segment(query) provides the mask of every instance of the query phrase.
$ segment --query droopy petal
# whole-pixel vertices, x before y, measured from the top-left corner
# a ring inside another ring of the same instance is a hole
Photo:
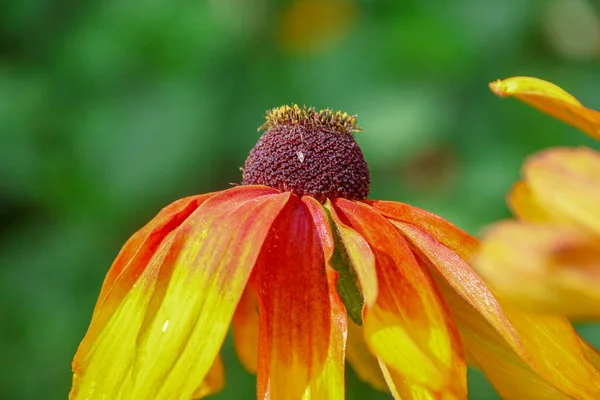
[[[379,292],[375,306],[366,308],[364,319],[365,338],[372,351],[388,369],[394,370],[399,381],[394,383],[404,388],[402,392],[406,399],[416,399],[426,395],[453,398],[466,398],[466,371],[462,348],[455,325],[428,272],[417,263],[405,240],[383,216],[367,205],[338,198],[334,204],[340,218],[348,224],[367,240],[375,255]],[[355,264],[361,263],[360,258]]]
[[[313,399],[343,399],[344,391],[339,385],[343,369],[343,350],[345,346],[345,327],[338,329],[341,323],[345,324],[345,316],[341,315],[338,305],[331,303],[330,289],[326,273],[324,253],[308,207],[293,194],[288,204],[273,224],[272,229],[263,246],[252,277],[252,284],[257,294],[259,307],[259,352],[257,386],[258,398],[271,400],[308,398]]]
[[[536,197],[527,183],[523,181],[518,181],[513,187],[508,197],[508,203],[513,213],[520,219],[531,222],[547,222],[552,220],[552,216],[544,208]]]
[[[391,221],[409,241],[412,246],[429,261],[432,266],[460,296],[470,304],[506,341],[518,354],[524,355],[524,350],[515,331],[501,309],[500,305],[483,281],[463,259],[432,237],[429,233],[414,225],[396,221]]]
[[[258,332],[259,328],[258,309],[256,296],[250,287],[247,287],[242,296],[239,302],[233,318],[233,331],[234,345],[239,359],[241,363],[250,373],[257,373],[258,347]]]
[[[447,247],[455,249],[456,254],[465,259],[477,249],[479,244],[477,240],[446,220],[434,214],[427,211],[404,203],[387,201],[365,201],[370,205],[386,217],[393,220],[405,222],[418,226]]]
[[[193,196],[178,200],[161,210],[151,221],[138,231],[126,242],[106,275],[93,315],[88,332],[79,347],[78,352],[83,353],[87,352],[91,342],[105,325],[145,269],[168,234],[176,229],[205,201],[215,194],[207,194],[205,195]]]
[[[528,159],[523,169],[525,178],[536,197],[546,210],[551,210],[556,219],[568,219],[570,223],[584,228],[595,234],[600,236],[600,172],[600,153],[590,149],[583,148],[555,148],[540,152]]]
[[[501,310],[496,309],[497,315],[491,318],[465,299],[457,290],[441,273],[443,268],[452,268],[447,263],[465,263],[459,259],[453,259],[449,253],[456,251],[430,240],[410,240],[418,248],[417,255],[421,262],[427,264],[434,272],[434,277],[447,302],[457,324],[469,360],[485,372],[489,380],[506,399],[538,399],[535,394],[562,392],[562,397],[548,397],[551,398],[563,398],[592,399],[599,398],[598,373],[588,361],[577,334],[566,319],[528,314],[500,301]],[[527,386],[516,386],[516,382],[529,382]],[[498,328],[498,323],[506,326]],[[489,312],[494,312],[494,305]]]
[[[336,286],[339,275],[331,266],[331,261],[334,251],[334,242],[328,218],[321,204],[312,197],[304,196],[302,200],[310,212],[321,247],[326,265],[326,271],[329,288],[329,299],[331,306],[331,331],[327,359],[322,372],[310,385],[304,395],[303,399],[345,399],[345,384],[344,365],[347,335],[349,323],[344,305],[336,290]]]
[[[191,398],[216,358],[234,311],[271,224],[288,200],[290,194],[280,194],[268,188],[247,186],[229,189],[214,196],[202,204],[174,231],[167,235],[145,267],[141,275],[104,326],[89,339],[91,344],[85,351],[79,350],[74,360],[75,382],[70,398],[103,398],[120,399],[143,398],[167,399],[174,398]]]
[[[549,312],[574,318],[600,317],[600,250],[594,240],[579,230],[552,225],[530,224],[522,222],[506,221],[495,225],[486,232],[481,250],[474,260],[477,269],[482,275],[503,297],[531,310],[541,312]]]
[[[541,111],[562,121],[586,133],[595,138],[600,139],[600,113],[594,110],[586,108],[582,105],[571,95],[559,87],[549,82],[539,79],[531,77],[514,77],[503,80],[500,80],[490,83],[490,88],[497,96],[504,97],[512,96],[536,108]]]
[[[371,352],[365,340],[364,335],[363,328],[349,321],[347,349],[346,353],[348,362],[352,367],[359,378],[379,390],[385,392],[389,391],[388,386],[382,374],[377,358]]]

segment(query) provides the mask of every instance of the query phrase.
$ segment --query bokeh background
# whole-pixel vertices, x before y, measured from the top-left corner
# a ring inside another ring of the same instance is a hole
[[[556,82],[591,107],[600,108],[600,3],[595,0],[452,0],[385,0],[203,0],[192,2],[165,0],[91,0],[84,2],[61,0],[4,0],[0,12],[0,399],[65,399],[70,388],[70,361],[86,329],[103,277],[123,242],[167,203],[187,195],[227,188],[241,179],[239,168],[256,139],[266,109],[292,102],[356,112],[364,132],[356,134],[372,170],[372,198],[400,200],[434,211],[476,235],[489,222],[509,216],[503,197],[518,175],[523,158],[536,150],[555,145],[595,145],[582,134],[515,101],[497,99],[486,89],[489,81],[514,75],[533,75]],[[239,366],[229,340],[223,349],[228,385],[215,399],[254,399],[254,379]],[[349,367],[347,399],[389,399],[359,382]],[[494,391],[478,372],[469,374],[471,399],[496,399]],[[591,325],[579,328],[588,339],[600,346],[600,327]]]

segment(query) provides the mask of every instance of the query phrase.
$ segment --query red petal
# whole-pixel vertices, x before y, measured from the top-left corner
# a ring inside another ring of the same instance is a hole
[[[319,398],[318,393],[335,393],[326,388],[338,384],[337,396],[327,398],[343,398],[343,386],[339,387],[341,377],[335,372],[343,369],[343,353],[345,338],[345,326],[340,329],[340,323],[346,323],[339,313],[339,306],[331,300],[323,250],[309,210],[298,197],[292,196],[286,208],[281,212],[263,246],[252,277],[252,283],[258,298],[259,308],[259,352],[257,386],[258,398],[275,400],[282,399]],[[332,361],[334,373],[329,374]]]

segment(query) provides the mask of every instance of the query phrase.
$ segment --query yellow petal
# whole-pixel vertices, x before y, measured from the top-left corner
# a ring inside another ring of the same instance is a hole
[[[346,353],[348,362],[352,367],[358,377],[380,391],[387,392],[389,391],[386,381],[382,374],[377,358],[371,352],[365,340],[363,328],[349,321],[347,349]]]
[[[372,352],[390,369],[394,370],[410,389],[410,393],[415,396],[419,393],[434,393],[440,396],[453,396],[466,399],[466,369],[461,345],[455,325],[428,272],[418,264],[404,239],[388,221],[371,207],[364,204],[336,198],[334,205],[340,218],[344,220],[368,242],[375,255],[379,293],[374,307],[366,307],[364,319],[365,338]],[[356,259],[354,264],[362,263],[362,259]]]
[[[523,222],[508,221],[497,224],[486,232],[481,250],[474,261],[477,269],[502,297],[530,310],[540,312],[546,312],[578,318],[600,317],[600,258],[599,239],[594,240],[583,232],[570,228],[551,225],[528,224]]]
[[[531,222],[547,222],[552,220],[552,216],[542,205],[536,197],[527,183],[523,181],[518,181],[513,187],[508,197],[508,203],[513,213],[520,219]]]
[[[263,246],[252,277],[252,284],[258,297],[259,311],[259,354],[257,380],[258,398],[275,400],[299,399],[344,398],[343,376],[346,323],[343,305],[330,293],[331,287],[326,275],[325,255],[308,206],[296,196],[292,196],[286,208],[281,212]]]
[[[580,227],[600,236],[600,173],[600,153],[587,148],[555,148],[540,152],[529,158],[524,166],[523,171],[526,180],[533,193],[546,210],[551,210],[554,219]]]
[[[259,322],[256,296],[250,287],[247,287],[239,302],[233,318],[233,331],[234,345],[239,359],[242,365],[250,372],[255,374],[257,370],[258,350],[258,326]]]
[[[594,110],[586,108],[582,105],[571,95],[559,87],[549,82],[539,79],[531,77],[514,77],[503,80],[500,80],[490,83],[490,89],[497,95],[501,97],[514,97],[536,108],[541,111],[562,121],[582,131],[595,138],[600,139],[600,113]]]
[[[288,200],[290,194],[274,194],[272,190],[256,187],[231,188],[212,197],[195,210],[178,228],[167,235],[146,265],[141,268],[143,272],[102,328],[90,332],[89,346],[79,349],[74,361],[76,379],[70,398],[75,399],[191,398],[210,369],[222,344],[234,311],[271,224]]]

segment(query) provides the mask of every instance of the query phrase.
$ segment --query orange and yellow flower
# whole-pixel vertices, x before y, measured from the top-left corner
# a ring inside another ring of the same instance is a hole
[[[235,347],[242,364],[257,375],[257,399],[344,399],[344,361],[351,363],[358,376],[380,390],[388,390],[398,399],[467,399],[466,364],[480,367],[505,399],[600,399],[600,356],[579,338],[565,318],[527,315],[508,304],[500,303],[466,262],[478,248],[478,241],[438,216],[403,203],[367,200],[370,178],[362,153],[354,140],[356,117],[345,114],[288,106],[268,111],[265,132],[248,157],[243,172],[243,185],[218,192],[184,198],[171,204],[128,240],[106,276],[89,328],[73,361],[74,378],[70,399],[198,399],[221,389],[224,379],[219,353],[229,327],[233,329]]]
[[[587,147],[574,148],[552,148],[533,155],[524,163],[523,180],[517,183],[509,195],[509,204],[518,220],[500,222],[487,231],[480,253],[475,260],[476,268],[502,296],[534,311],[562,314],[579,319],[600,318],[600,153]],[[515,77],[489,84],[493,92],[501,96],[513,96],[595,137],[600,139],[600,113],[585,107],[569,94],[553,84],[535,78]]]

